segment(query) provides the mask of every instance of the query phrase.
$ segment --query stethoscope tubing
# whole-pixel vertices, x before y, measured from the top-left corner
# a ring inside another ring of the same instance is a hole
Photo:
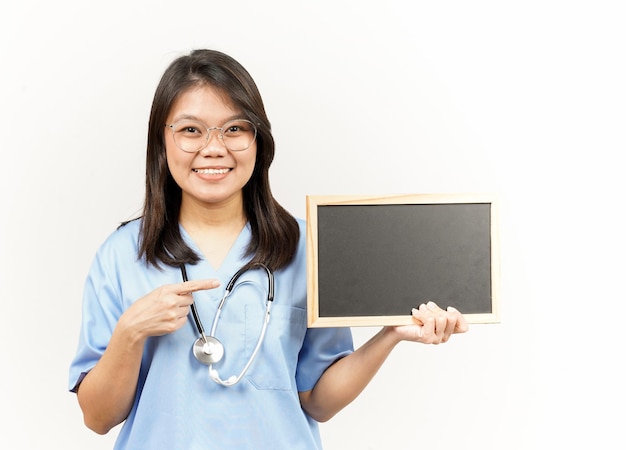
[[[197,329],[201,335],[205,338],[205,334],[203,326],[201,322],[195,306],[195,300],[190,306],[191,313],[195,323]],[[182,275],[183,281],[186,282],[188,281],[188,278],[185,265],[181,265],[180,267]]]
[[[203,344],[202,346],[197,339],[192,348],[194,355],[198,361],[209,366],[209,374],[212,380],[217,383],[224,386],[231,386],[239,382],[249,368],[256,357],[264,340],[270,317],[271,306],[274,298],[274,279],[273,272],[265,265],[261,263],[255,263],[245,266],[235,273],[226,286],[225,291],[214,317],[209,336],[207,336],[199,316],[194,301],[190,306],[190,311],[193,319]],[[266,271],[268,280],[268,289],[266,301],[266,309],[262,328],[258,339],[254,349],[248,361],[238,376],[232,376],[225,380],[221,379],[218,373],[213,367],[213,363],[219,362],[224,353],[224,347],[215,336],[218,321],[227,298],[233,290],[235,284],[241,275],[247,271],[257,268],[261,268]],[[209,354],[199,349],[210,345],[218,348],[215,353],[219,354],[214,359],[212,350]],[[185,264],[180,266],[183,281],[188,281]]]

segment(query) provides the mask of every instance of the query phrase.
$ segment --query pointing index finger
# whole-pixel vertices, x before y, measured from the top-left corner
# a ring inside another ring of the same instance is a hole
[[[179,284],[177,290],[179,295],[184,295],[189,294],[196,291],[213,289],[219,287],[220,283],[218,279],[206,279],[204,280],[193,280],[184,282]]]

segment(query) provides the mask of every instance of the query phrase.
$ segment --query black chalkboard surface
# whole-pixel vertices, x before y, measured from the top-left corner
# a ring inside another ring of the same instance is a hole
[[[470,324],[499,322],[498,309],[499,256],[498,251],[496,201],[491,195],[416,194],[412,195],[376,197],[348,196],[307,196],[308,323],[310,327],[399,325],[412,323],[411,309],[431,300],[443,308],[453,306],[463,313]]]

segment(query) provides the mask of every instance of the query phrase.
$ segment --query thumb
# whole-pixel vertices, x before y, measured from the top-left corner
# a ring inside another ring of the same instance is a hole
[[[455,326],[454,333],[463,333],[467,332],[469,328],[465,318],[462,313],[461,313],[455,308],[451,306],[447,307],[447,311],[457,316],[457,320]]]

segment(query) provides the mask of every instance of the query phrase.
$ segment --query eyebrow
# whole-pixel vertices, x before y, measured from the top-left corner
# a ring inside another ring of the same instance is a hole
[[[183,115],[174,117],[171,122],[171,123],[175,123],[182,120],[192,120],[200,122],[206,125],[206,123],[202,120],[196,116],[192,115],[185,114]],[[242,119],[246,120],[242,113],[237,113],[239,114],[232,115],[226,118],[222,123],[222,125],[227,123],[233,120]]]

